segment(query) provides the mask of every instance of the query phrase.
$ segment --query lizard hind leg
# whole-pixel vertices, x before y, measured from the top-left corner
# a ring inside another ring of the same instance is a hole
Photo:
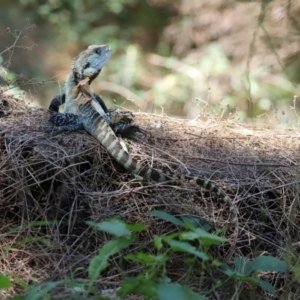
[[[130,124],[126,123],[121,122],[117,123],[111,124],[111,127],[117,136],[121,136],[122,138],[133,139],[136,133],[140,133],[145,134],[145,130],[142,129],[137,125]]]
[[[146,131],[141,128],[141,127],[137,125],[131,124],[133,121],[134,115],[133,113],[129,111],[109,110],[108,109],[107,116],[109,117],[110,121],[110,126],[114,132],[117,136],[121,136],[123,138],[132,139],[134,138],[136,133],[139,133],[146,134]]]
[[[49,121],[55,124],[56,126],[57,127],[53,126],[46,131],[54,131],[58,132],[65,131],[75,131],[81,129],[83,129],[83,126],[78,115],[71,113],[56,113],[52,115],[51,116],[49,120]]]

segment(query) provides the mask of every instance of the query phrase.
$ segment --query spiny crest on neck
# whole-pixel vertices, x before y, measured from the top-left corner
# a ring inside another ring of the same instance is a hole
[[[85,79],[80,77],[83,77],[79,75],[82,73],[77,69],[76,63],[79,58],[80,54],[74,58],[71,65],[71,72],[73,76],[73,80],[75,85],[77,85],[80,81],[81,80]]]
[[[78,56],[77,56],[73,58],[71,65],[71,71],[75,71],[75,63],[78,58]]]

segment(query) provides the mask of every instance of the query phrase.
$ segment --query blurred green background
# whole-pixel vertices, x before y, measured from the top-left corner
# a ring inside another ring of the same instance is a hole
[[[109,44],[113,50],[113,55],[99,77],[93,84],[94,91],[101,94],[110,107],[122,106],[132,110],[156,113],[164,112],[169,115],[187,118],[208,117],[212,112],[222,117],[232,116],[237,119],[244,121],[254,117],[270,119],[280,123],[298,124],[298,102],[300,71],[299,43],[300,39],[300,1],[294,0],[237,1],[227,0],[202,1],[198,0],[87,0],[83,1],[51,0],[25,0],[15,1],[1,0],[0,9],[0,54],[2,85],[16,83],[25,94],[26,102],[36,102],[47,108],[51,100],[61,90],[73,58],[90,44]],[[9,86],[10,91],[18,93]]]

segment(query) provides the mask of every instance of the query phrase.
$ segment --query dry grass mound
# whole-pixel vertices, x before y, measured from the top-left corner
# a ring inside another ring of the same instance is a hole
[[[45,110],[27,110],[20,114],[9,113],[0,117],[0,254],[0,270],[6,274],[15,274],[27,283],[59,280],[72,277],[87,279],[86,267],[99,248],[112,237],[94,231],[85,224],[87,220],[102,221],[110,217],[116,216],[130,223],[143,222],[149,230],[140,236],[140,242],[128,251],[135,251],[139,248],[155,252],[151,238],[153,234],[161,235],[177,230],[174,226],[149,215],[153,209],[163,210],[178,216],[192,216],[207,220],[215,229],[228,225],[228,229],[223,234],[231,241],[233,230],[230,225],[230,215],[227,205],[218,201],[215,195],[190,183],[181,183],[177,185],[150,182],[142,184],[113,161],[99,143],[85,132],[53,134],[47,132],[49,113]],[[298,204],[299,129],[269,129],[265,127],[237,124],[232,121],[220,121],[208,118],[205,122],[174,120],[162,115],[153,115],[138,113],[135,122],[150,132],[147,138],[129,143],[129,151],[133,157],[151,166],[169,169],[176,172],[189,172],[213,181],[227,192],[238,208],[240,232],[234,255],[251,259],[262,254],[280,257],[291,257],[299,251]],[[140,271],[139,267],[123,260],[120,267],[120,260],[116,257],[98,283],[101,290],[117,287],[123,273],[132,276]],[[180,256],[168,266],[169,277],[181,282],[186,271],[183,263],[184,257]],[[288,279],[277,274],[265,273],[263,278],[273,284],[280,294]],[[17,279],[13,288],[0,295],[4,297],[22,291]],[[211,254],[222,260],[229,248],[229,244]],[[292,287],[293,294],[300,294],[299,285]],[[36,221],[50,221],[37,225]]]

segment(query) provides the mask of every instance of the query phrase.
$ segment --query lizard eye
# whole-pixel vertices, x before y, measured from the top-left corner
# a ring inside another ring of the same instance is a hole
[[[98,48],[95,50],[96,54],[101,54],[102,51],[101,48]]]

